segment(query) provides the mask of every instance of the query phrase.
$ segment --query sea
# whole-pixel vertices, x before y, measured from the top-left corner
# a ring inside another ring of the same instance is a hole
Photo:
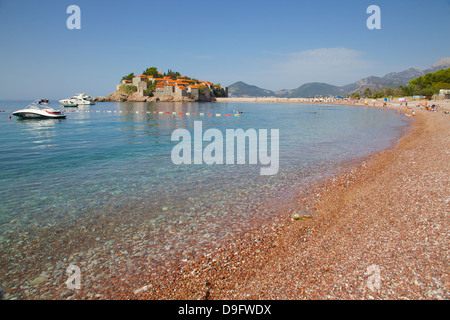
[[[183,103],[179,102],[125,103],[104,102],[77,108],[64,108],[54,101],[49,104],[52,108],[64,110],[67,119],[22,119],[12,116],[12,111],[25,107],[32,101],[0,101],[0,248],[4,287],[12,284],[16,269],[24,266],[4,265],[13,259],[26,259],[10,255],[25,254],[28,262],[41,266],[56,257],[66,260],[91,248],[124,243],[133,243],[132,239],[139,239],[139,244],[152,261],[165,261],[194,254],[204,254],[235,238],[272,221],[296,194],[305,190],[315,182],[339,173],[351,163],[362,159],[376,152],[393,147],[411,123],[395,111],[342,105],[279,103]],[[178,142],[170,139],[175,129],[185,129],[192,133],[196,121],[200,121],[204,130],[217,129],[225,135],[227,129],[255,129],[258,133],[262,129],[279,130],[279,171],[272,175],[260,175],[260,169],[268,165],[258,164],[198,164],[190,163],[174,164],[171,154]],[[48,245],[39,247],[40,252],[33,252],[33,246],[10,248],[14,241],[26,242],[32,238],[40,237]],[[77,239],[82,229],[87,230],[85,239]],[[67,248],[55,254],[55,248]],[[50,234],[44,230],[60,230]],[[236,116],[235,110],[244,111]]]

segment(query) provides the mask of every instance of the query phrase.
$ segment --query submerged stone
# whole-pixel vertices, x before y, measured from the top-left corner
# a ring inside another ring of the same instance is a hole
[[[292,219],[296,221],[300,220],[304,220],[313,218],[313,216],[312,214],[305,211],[301,212],[292,214]]]

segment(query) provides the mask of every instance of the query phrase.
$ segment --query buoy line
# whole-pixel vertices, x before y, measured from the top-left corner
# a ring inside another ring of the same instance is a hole
[[[137,114],[154,114],[161,115],[184,116],[211,116],[220,117],[223,115],[227,117],[234,116],[240,116],[240,113],[236,113],[232,114],[228,113],[224,114],[218,113],[212,114],[214,113],[196,112],[193,113],[189,112],[153,111],[138,111],[116,110],[64,110],[64,109],[60,112],[67,113],[114,113]],[[14,112],[14,110],[0,110],[0,113]]]

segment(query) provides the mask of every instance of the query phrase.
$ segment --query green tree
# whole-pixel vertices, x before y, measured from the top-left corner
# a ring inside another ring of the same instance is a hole
[[[372,96],[372,92],[371,92],[370,88],[366,88],[364,92],[364,96],[366,97],[370,97]]]
[[[358,93],[352,93],[350,97],[354,99],[359,100],[360,98],[360,94]]]
[[[149,82],[146,91],[145,89],[143,94],[146,96],[148,96],[152,97],[154,92],[156,88],[156,81],[155,83],[151,82]]]
[[[377,98],[381,98],[384,97],[384,93],[383,90],[378,90],[374,93],[373,97],[377,99]]]
[[[143,71],[145,72],[141,73],[147,76],[152,76],[156,78],[158,76],[158,72],[156,67],[150,67]]]
[[[385,96],[389,96],[387,97],[394,95],[394,89],[390,87],[386,87],[384,90],[384,91]]]
[[[446,83],[450,83],[450,68],[446,68],[448,69],[443,69],[438,71],[434,73],[434,82],[437,83],[441,82]]]
[[[178,72],[172,71],[170,68],[167,73],[166,72],[165,76],[169,77],[174,80],[175,80],[180,76],[182,75]]]
[[[433,73],[428,73],[423,76],[411,80],[408,87],[408,90],[402,90],[408,92],[408,95],[431,95],[438,92],[441,89],[447,88],[450,83],[450,68],[439,70]]]
[[[123,84],[119,87],[119,91],[127,94],[131,94],[137,91],[137,87],[136,86]]]
[[[129,75],[125,76],[122,77],[122,80],[132,80],[133,76],[134,78],[134,73],[130,73]]]
[[[441,89],[450,89],[450,83],[443,82],[439,82],[433,85],[434,89],[438,92]]]
[[[418,94],[423,95],[433,95],[435,93],[435,89],[431,87],[425,87],[427,88],[420,89],[418,92]]]

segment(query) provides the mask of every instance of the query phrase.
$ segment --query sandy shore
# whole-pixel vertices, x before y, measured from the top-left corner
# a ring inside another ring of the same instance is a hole
[[[297,198],[297,207],[286,211],[274,224],[257,231],[212,254],[180,266],[174,272],[166,274],[162,279],[147,279],[148,283],[133,294],[125,294],[119,298],[144,299],[450,299],[449,261],[450,163],[450,116],[441,112],[430,112],[416,108],[415,122],[412,130],[406,134],[395,148],[372,156],[347,173],[318,184]],[[291,217],[293,212],[303,210],[312,213],[313,219],[293,221]]]

